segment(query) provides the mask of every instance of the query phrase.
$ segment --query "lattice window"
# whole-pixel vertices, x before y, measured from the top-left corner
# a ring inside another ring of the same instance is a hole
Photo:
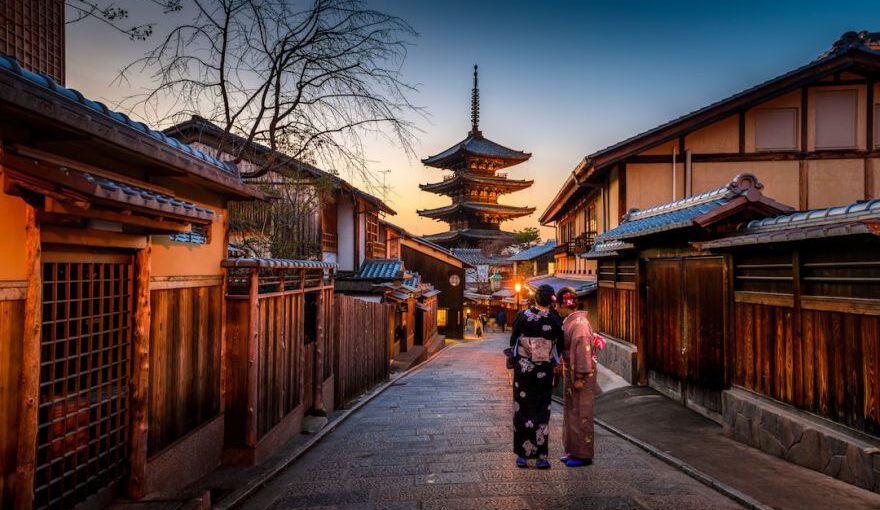
[[[125,256],[101,259],[90,254],[78,262],[53,261],[53,257],[44,256],[43,280],[42,341],[37,459],[35,478],[35,508],[69,508],[126,474],[128,451],[128,390],[132,328],[132,258]]]

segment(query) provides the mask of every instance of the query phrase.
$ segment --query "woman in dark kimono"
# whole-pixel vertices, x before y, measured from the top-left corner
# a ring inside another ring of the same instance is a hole
[[[510,343],[513,348],[514,434],[514,451],[517,455],[516,466],[527,467],[529,460],[534,460],[536,468],[543,469],[551,468],[548,458],[548,445],[554,370],[554,366],[559,363],[558,348],[562,341],[562,332],[559,316],[549,308],[555,298],[552,287],[545,285],[536,290],[536,304],[519,314],[514,322]]]

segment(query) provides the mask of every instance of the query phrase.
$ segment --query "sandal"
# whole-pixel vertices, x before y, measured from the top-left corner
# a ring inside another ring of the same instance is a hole
[[[575,467],[588,466],[592,464],[592,459],[581,459],[570,457],[564,462],[567,467]]]
[[[526,468],[527,466],[527,461],[526,459],[522,457],[518,457],[516,460],[516,466],[519,468]]]
[[[567,454],[565,454],[559,457],[560,462],[565,463],[569,460],[570,456]]]
[[[536,468],[539,469],[550,469],[551,467],[549,460],[545,459],[539,459],[536,463]]]

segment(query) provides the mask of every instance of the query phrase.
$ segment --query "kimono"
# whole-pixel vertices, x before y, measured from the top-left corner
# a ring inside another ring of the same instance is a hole
[[[559,363],[558,350],[562,343],[561,321],[558,315],[553,311],[531,307],[518,315],[514,323],[510,343],[513,348],[514,373],[513,378],[513,400],[514,452],[520,457],[527,459],[547,459],[553,384],[553,366]]]
[[[576,311],[563,320],[564,342],[563,358],[564,376],[564,398],[563,443],[565,451],[569,456],[579,459],[592,459],[594,452],[594,434],[593,411],[595,391],[597,383],[594,352],[595,348],[594,343],[595,336],[585,311]],[[583,387],[579,389],[575,388],[575,382],[583,383]]]

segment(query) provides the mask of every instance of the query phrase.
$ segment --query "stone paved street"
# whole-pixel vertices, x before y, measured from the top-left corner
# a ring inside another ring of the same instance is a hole
[[[737,504],[597,426],[596,464],[586,468],[566,468],[556,461],[550,471],[516,469],[510,445],[512,431],[509,381],[501,353],[506,338],[491,334],[486,341],[453,345],[424,367],[399,382],[358,411],[318,445],[245,503],[245,508],[263,509],[314,508],[450,509],[511,510],[526,508],[628,509],[632,508],[673,509],[739,508]],[[561,408],[554,405],[550,451],[554,459],[561,454]]]

